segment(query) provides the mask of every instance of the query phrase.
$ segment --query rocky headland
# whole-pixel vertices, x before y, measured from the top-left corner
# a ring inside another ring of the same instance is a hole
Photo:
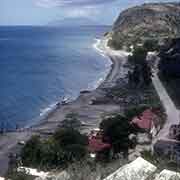
[[[117,49],[117,48],[121,48],[124,46],[129,46],[133,44],[143,43],[145,40],[149,39],[154,40],[161,44],[162,43],[166,40],[170,38],[176,38],[180,36],[180,3],[152,3],[150,4],[146,4],[139,6],[133,7],[126,10],[121,13],[114,24],[113,29],[111,33],[112,40],[108,43],[113,47]]]

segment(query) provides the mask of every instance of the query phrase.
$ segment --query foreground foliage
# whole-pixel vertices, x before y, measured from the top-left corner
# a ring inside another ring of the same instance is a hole
[[[50,137],[46,140],[40,140],[42,139],[38,136],[33,136],[26,144],[23,148],[21,154],[22,162],[24,166],[28,166],[38,168],[49,169],[56,168],[60,166],[62,167],[75,160],[79,160],[85,156],[86,154],[86,150],[87,140],[86,136],[85,136],[81,134],[77,131],[73,129],[58,129],[52,137]]]

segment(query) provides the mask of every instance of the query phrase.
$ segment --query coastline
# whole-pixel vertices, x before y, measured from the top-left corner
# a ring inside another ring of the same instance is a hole
[[[48,131],[44,134],[49,134],[51,133],[48,127],[52,127],[53,131],[61,121],[65,118],[64,114],[68,114],[68,112],[75,112],[78,110],[83,109],[86,105],[86,109],[92,106],[88,103],[95,97],[101,96],[104,96],[103,91],[104,88],[108,89],[116,85],[116,80],[121,76],[123,79],[122,75],[126,76],[127,72],[124,74],[119,72],[123,69],[123,65],[127,62],[127,56],[130,54],[124,51],[118,51],[110,49],[107,45],[107,39],[97,39],[97,42],[93,45],[96,50],[102,55],[107,57],[107,60],[111,61],[111,63],[110,67],[106,76],[102,81],[102,82],[97,85],[97,87],[92,90],[85,89],[85,90],[80,91],[80,95],[76,98],[71,101],[70,101],[65,105],[57,105],[62,102],[59,102],[55,105],[57,106],[54,110],[47,114],[47,116],[33,126],[29,127],[34,129],[34,131],[44,133],[44,132],[41,131]],[[99,122],[92,125],[91,123],[86,123],[87,126],[92,126],[97,127],[98,124],[99,126]],[[84,123],[86,121],[81,119],[81,117],[79,117],[80,121]],[[118,105],[118,109],[120,109],[119,107]],[[88,129],[90,128],[85,128]]]
[[[20,147],[16,147],[19,141],[27,141],[31,136],[36,134],[39,135],[43,135],[47,136],[54,132],[58,127],[59,123],[64,120],[66,114],[73,112],[77,113],[80,121],[84,124],[82,132],[86,133],[90,131],[90,129],[95,128],[98,126],[102,119],[102,116],[111,114],[117,112],[121,112],[121,108],[119,105],[112,102],[106,102],[105,95],[105,90],[114,86],[119,77],[123,78],[126,76],[123,65],[126,63],[128,53],[122,51],[120,52],[114,51],[107,47],[107,39],[103,39],[97,41],[95,46],[99,51],[104,53],[104,55],[112,61],[111,67],[104,81],[100,83],[100,85],[95,89],[91,91],[84,93],[81,92],[78,98],[64,105],[57,105],[57,107],[44,118],[39,122],[27,128],[17,130],[16,132],[12,132],[6,133],[0,136],[0,175],[4,175],[8,167],[8,157],[9,153],[13,152],[13,153],[17,152]],[[92,105],[91,102],[95,99],[99,99],[103,101],[101,103]]]
[[[108,61],[110,61],[107,63],[107,67],[103,73],[102,77],[101,77],[93,83],[92,84],[88,84],[88,86],[86,89],[82,89],[76,97],[71,97],[67,95],[64,96],[65,100],[66,98],[69,104],[70,103],[74,101],[79,98],[79,97],[83,91],[87,91],[91,92],[94,91],[102,85],[107,79],[114,67],[114,63],[117,63],[112,59],[114,58],[110,58],[106,52],[107,44],[106,40],[99,39],[95,38],[96,42],[92,44],[92,48],[100,55],[104,57]],[[40,110],[40,113],[38,117],[34,118],[30,121],[33,121],[25,126],[24,125],[24,129],[27,129],[35,126],[39,126],[40,123],[45,120],[55,111],[59,108],[60,108],[59,105],[60,104],[62,103],[62,99],[51,104],[45,108]]]

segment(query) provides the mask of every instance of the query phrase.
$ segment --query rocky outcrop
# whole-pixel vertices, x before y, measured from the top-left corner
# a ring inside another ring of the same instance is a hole
[[[124,45],[128,45],[140,43],[147,39],[154,39],[159,41],[160,42],[165,39],[170,38],[176,38],[180,36],[180,3],[153,3],[151,4],[145,4],[141,6],[137,6],[132,8],[130,8],[122,12],[114,24],[112,34],[112,39],[109,43],[110,45],[119,47],[119,48],[123,46]]]

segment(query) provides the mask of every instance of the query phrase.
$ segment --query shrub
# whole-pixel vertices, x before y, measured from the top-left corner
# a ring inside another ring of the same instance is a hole
[[[32,136],[32,137],[26,144],[23,148],[21,154],[22,162],[24,166],[30,166],[35,168],[50,169],[60,166],[62,167],[75,160],[79,160],[85,156],[86,154],[87,137],[81,134],[76,130],[72,129],[60,129],[55,132],[53,136],[48,138],[47,140],[41,140],[39,136]]]
[[[28,141],[27,142],[25,146],[23,148],[21,154],[23,165],[28,166],[30,165],[36,167],[38,166],[40,161],[41,161],[41,148],[42,142],[41,144],[40,137],[38,136],[32,136],[30,140]]]
[[[77,116],[79,115],[75,113],[70,113],[68,114],[67,114],[64,120],[64,121],[61,122],[61,126],[64,128],[71,129],[78,129],[76,130],[80,129],[81,125],[81,123],[78,119]]]
[[[139,115],[148,108],[150,108],[148,106],[144,105],[136,107],[134,107],[130,108],[125,110],[125,116],[130,120],[132,120],[132,118]]]
[[[109,137],[110,140],[112,144],[115,151],[118,152],[122,150],[123,150],[127,149],[129,145],[129,141],[128,137],[130,133],[130,125],[128,119],[118,114],[114,116],[103,120],[100,124],[100,128],[103,129],[105,136]]]
[[[155,51],[159,50],[158,40],[154,39],[149,39],[145,41],[144,44],[144,48],[148,51]]]
[[[129,56],[129,62],[133,64],[134,65],[134,69],[132,73],[133,74],[128,76],[132,78],[129,79],[129,82],[134,83],[137,87],[140,83],[142,85],[146,85],[146,86],[150,85],[151,81],[152,81],[151,78],[152,74],[151,69],[146,60],[147,53],[147,49],[143,47],[135,47],[134,51],[132,56]]]
[[[77,131],[73,129],[60,129],[58,130],[57,130],[53,136],[55,140],[62,148],[65,147],[69,145],[76,144],[83,145],[83,146],[87,145],[87,137],[81,134]]]
[[[132,64],[137,65],[145,64],[144,63],[146,60],[147,52],[146,48],[137,46],[137,47],[134,48],[133,55],[131,56],[129,56],[129,60]]]

